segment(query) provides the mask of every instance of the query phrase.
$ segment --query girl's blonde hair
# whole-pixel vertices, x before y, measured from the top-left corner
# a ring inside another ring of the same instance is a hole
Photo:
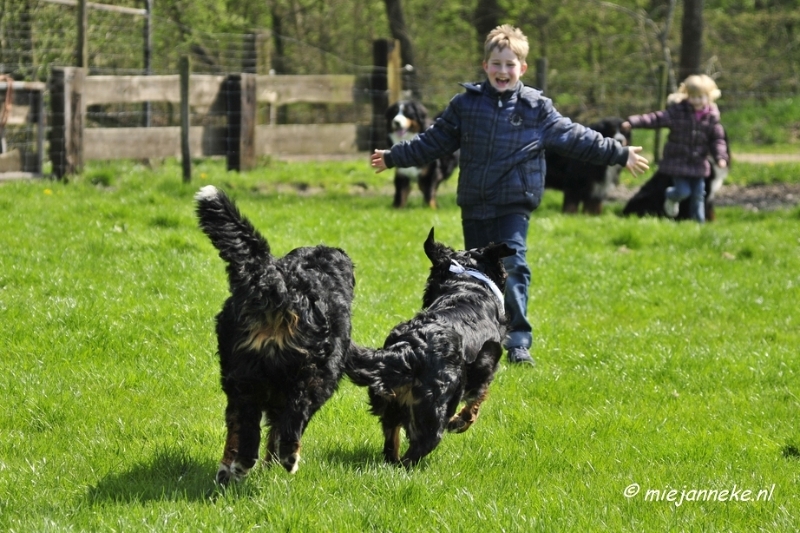
[[[528,40],[521,30],[508,24],[504,24],[496,27],[487,35],[484,46],[484,61],[488,60],[491,53],[494,49],[502,50],[508,47],[517,57],[521,63],[525,63],[529,50]]]
[[[667,99],[668,104],[680,102],[691,96],[707,96],[709,100],[712,104],[721,96],[721,92],[712,78],[704,74],[699,75],[690,75],[681,84],[676,92],[669,95]]]

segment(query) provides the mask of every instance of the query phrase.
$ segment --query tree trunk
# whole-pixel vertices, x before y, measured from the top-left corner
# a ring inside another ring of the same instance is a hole
[[[485,39],[489,32],[502,23],[502,20],[506,17],[506,13],[499,4],[498,0],[478,0],[473,17],[473,24],[476,30],[480,54],[482,59],[484,50],[483,50]]]
[[[387,12],[387,16],[392,37],[400,42],[401,52],[401,60],[404,68],[402,77],[404,89],[410,90],[413,98],[418,100],[422,99],[421,91],[419,86],[417,74],[415,69],[404,69],[408,65],[414,68],[414,61],[413,46],[408,32],[406,26],[402,9],[401,0],[384,0]]]
[[[679,69],[679,76],[681,81],[691,74],[697,74],[701,72],[701,64],[703,37],[703,14],[704,0],[684,0],[684,12],[681,31],[681,47]]]

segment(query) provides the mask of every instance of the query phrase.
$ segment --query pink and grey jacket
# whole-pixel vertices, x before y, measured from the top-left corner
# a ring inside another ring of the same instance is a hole
[[[687,100],[666,106],[666,110],[640,115],[629,116],[627,120],[633,128],[669,128],[670,132],[664,148],[662,159],[659,164],[659,171],[672,176],[695,177],[705,178],[712,171],[707,156],[711,155],[715,161],[724,160],[729,164],[729,160],[724,130],[720,122],[720,114],[717,106],[712,104],[707,113],[699,114],[699,118],[691,104]]]

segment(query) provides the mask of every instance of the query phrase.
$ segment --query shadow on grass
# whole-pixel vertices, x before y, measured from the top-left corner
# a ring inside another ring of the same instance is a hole
[[[111,502],[126,503],[156,501],[195,501],[213,499],[220,491],[213,481],[216,470],[216,464],[199,462],[180,451],[160,451],[149,461],[135,465],[127,471],[119,473],[110,473],[88,489],[87,498],[90,503]]]
[[[371,469],[385,465],[384,459],[380,449],[370,448],[365,444],[352,448],[334,448],[325,451],[324,458],[332,465],[355,471]]]
[[[355,448],[344,448],[327,450],[324,454],[325,459],[333,466],[352,471],[359,472],[371,471],[385,469],[390,469],[405,472],[409,471],[398,464],[390,464],[385,461],[382,452],[381,448],[372,448],[365,445],[361,445]],[[424,470],[428,468],[429,464],[426,457],[421,460],[418,464],[411,468],[411,470]],[[401,445],[401,457],[407,448],[407,442]]]

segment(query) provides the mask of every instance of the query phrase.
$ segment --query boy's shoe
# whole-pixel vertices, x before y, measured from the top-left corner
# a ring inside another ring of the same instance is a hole
[[[508,349],[508,359],[510,363],[517,364],[525,364],[534,365],[535,363],[529,353],[528,349],[523,347],[513,347]]]
[[[674,201],[667,198],[664,203],[664,209],[665,213],[668,217],[673,218],[677,217],[679,213],[679,202]]]

